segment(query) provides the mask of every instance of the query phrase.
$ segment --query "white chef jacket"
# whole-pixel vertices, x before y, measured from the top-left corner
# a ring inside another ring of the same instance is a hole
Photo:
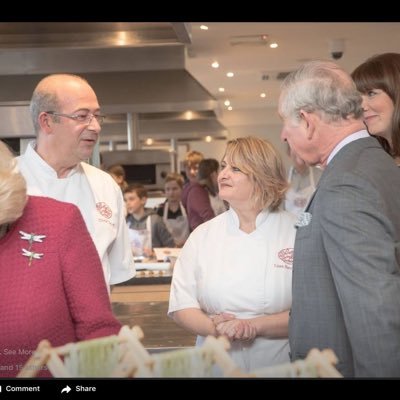
[[[25,153],[17,158],[19,170],[27,181],[28,194],[49,197],[74,204],[79,208],[97,250],[103,266],[104,274],[107,284],[114,284],[125,281],[135,276],[135,268],[124,215],[124,202],[120,188],[109,174],[84,162],[79,163],[65,178],[58,178],[56,171],[45,162],[34,149],[36,141],[31,141]]]
[[[232,313],[239,318],[245,319],[285,311],[291,307],[291,290],[293,251],[295,236],[295,216],[285,211],[279,211],[271,213],[266,210],[261,212],[256,219],[256,230],[248,234],[239,229],[239,220],[235,210],[231,209],[202,224],[192,232],[185,244],[175,264],[171,288],[168,314],[178,310],[189,308],[199,308],[208,315],[224,312]],[[264,337],[258,337],[252,342],[232,341],[230,355],[242,370],[247,371],[268,366],[289,362],[289,346],[288,339],[268,339]],[[196,344],[201,344],[204,338],[199,336]]]

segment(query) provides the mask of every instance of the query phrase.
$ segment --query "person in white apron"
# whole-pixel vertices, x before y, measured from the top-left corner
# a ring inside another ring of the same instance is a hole
[[[306,207],[316,188],[316,185],[322,173],[320,168],[308,166],[305,162],[296,155],[288,147],[288,152],[293,162],[293,166],[290,167],[288,177],[288,181],[291,185],[286,193],[284,204],[284,209],[298,216]]]
[[[167,229],[161,217],[157,215],[154,209],[144,207],[147,200],[147,190],[142,184],[130,184],[124,192],[124,199],[126,203],[128,214],[126,218],[133,255],[136,257],[149,257],[153,256],[153,247],[175,247],[174,239]]]
[[[131,243],[132,253],[134,257],[150,257],[152,254],[152,246],[151,229],[151,225],[150,218],[146,217],[146,225],[145,229],[136,229],[131,227],[132,225],[129,220],[127,221],[128,225],[128,230],[130,242]]]
[[[170,173],[166,176],[165,183],[165,194],[167,199],[157,210],[157,214],[163,218],[164,223],[174,239],[176,247],[182,247],[189,235],[189,224],[186,211],[181,202],[181,198],[183,183],[183,179],[182,175],[175,173]]]

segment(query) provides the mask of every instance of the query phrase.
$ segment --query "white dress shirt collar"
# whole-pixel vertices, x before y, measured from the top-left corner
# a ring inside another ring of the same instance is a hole
[[[30,159],[33,159],[37,167],[39,167],[41,171],[39,172],[53,178],[58,178],[57,173],[36,151],[36,141],[34,140],[30,142],[27,147],[26,153]],[[68,174],[67,177],[71,176],[81,169],[79,162],[78,165],[71,169]]]
[[[327,161],[327,165],[342,148],[351,142],[359,139],[368,137],[370,136],[366,130],[363,130],[356,132],[346,137],[336,145],[336,146],[330,154]]]

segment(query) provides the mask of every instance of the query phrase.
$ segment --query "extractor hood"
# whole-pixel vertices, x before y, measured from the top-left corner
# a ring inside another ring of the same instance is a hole
[[[107,115],[134,113],[140,114],[153,113],[172,113],[188,111],[216,111],[217,101],[185,68],[185,43],[190,42],[190,34],[186,24],[178,23],[0,23],[0,115],[2,123],[0,127],[0,137],[22,137],[33,136],[33,128],[29,118],[28,106],[34,88],[40,79],[50,73],[61,72],[74,73],[84,76],[96,91],[103,112]],[[215,119],[214,123],[201,121],[202,126],[193,127],[194,123],[187,122],[179,126],[168,121],[149,124],[144,122],[139,125],[141,129],[164,135],[174,134],[195,135],[210,135],[214,125],[219,134],[226,129]],[[122,125],[118,128],[105,124],[103,133],[113,135],[117,129],[119,135],[125,135],[126,129]]]

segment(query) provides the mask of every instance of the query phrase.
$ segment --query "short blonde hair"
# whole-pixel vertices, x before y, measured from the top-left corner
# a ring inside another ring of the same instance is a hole
[[[181,189],[183,188],[184,180],[183,176],[181,174],[172,172],[170,173],[168,173],[165,179],[165,183],[172,182],[176,182]]]
[[[278,209],[284,198],[288,185],[284,164],[280,154],[269,141],[250,136],[235,139],[228,142],[223,158],[230,164],[240,169],[243,173],[247,174],[254,186],[252,197],[256,205],[273,211]]]
[[[26,183],[23,177],[16,169],[16,161],[11,152],[6,145],[6,144],[0,141],[0,225],[13,222],[19,218],[22,214],[27,200]]]
[[[200,152],[195,150],[190,150],[186,155],[183,163],[185,167],[189,167],[189,168],[193,165],[198,164],[204,159],[204,155]]]

